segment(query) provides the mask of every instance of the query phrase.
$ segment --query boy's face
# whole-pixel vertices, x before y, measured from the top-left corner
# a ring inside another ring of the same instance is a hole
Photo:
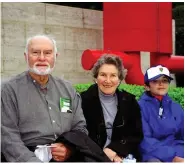
[[[157,79],[149,82],[149,86],[146,86],[146,90],[151,92],[151,94],[156,95],[165,95],[168,91],[170,81],[169,80],[166,76],[162,76]]]

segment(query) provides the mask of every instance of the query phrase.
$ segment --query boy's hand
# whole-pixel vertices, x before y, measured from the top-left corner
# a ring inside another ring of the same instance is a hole
[[[173,162],[184,162],[184,158],[183,158],[176,156],[175,156],[172,161]]]

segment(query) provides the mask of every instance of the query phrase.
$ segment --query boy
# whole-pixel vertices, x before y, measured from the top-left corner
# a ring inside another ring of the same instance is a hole
[[[140,145],[140,151],[142,156],[142,160],[146,162],[184,162],[184,113],[182,108],[179,104],[174,102],[167,94],[170,82],[173,80],[168,69],[164,66],[158,65],[159,66],[152,67],[147,70],[144,77],[145,87],[145,91],[139,100],[139,104],[141,109],[144,138]]]

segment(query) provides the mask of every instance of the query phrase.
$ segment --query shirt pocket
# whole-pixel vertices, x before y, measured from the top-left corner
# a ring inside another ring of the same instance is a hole
[[[61,118],[62,128],[63,132],[66,132],[71,131],[73,122],[73,114],[72,113],[62,112],[61,113]]]

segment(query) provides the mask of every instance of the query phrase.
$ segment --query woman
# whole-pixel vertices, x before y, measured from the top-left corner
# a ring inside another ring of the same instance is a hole
[[[118,87],[123,79],[123,68],[121,59],[117,56],[113,55],[104,55],[95,63],[92,72],[96,83],[89,87],[87,91],[81,93],[82,101],[82,107],[86,120],[90,138],[94,140],[104,151],[111,161],[117,162],[121,162],[128,154],[132,154],[138,161],[139,157],[138,150],[138,146],[141,141],[143,137],[142,128],[140,109],[138,104],[135,98],[135,96],[125,91],[119,91]]]

